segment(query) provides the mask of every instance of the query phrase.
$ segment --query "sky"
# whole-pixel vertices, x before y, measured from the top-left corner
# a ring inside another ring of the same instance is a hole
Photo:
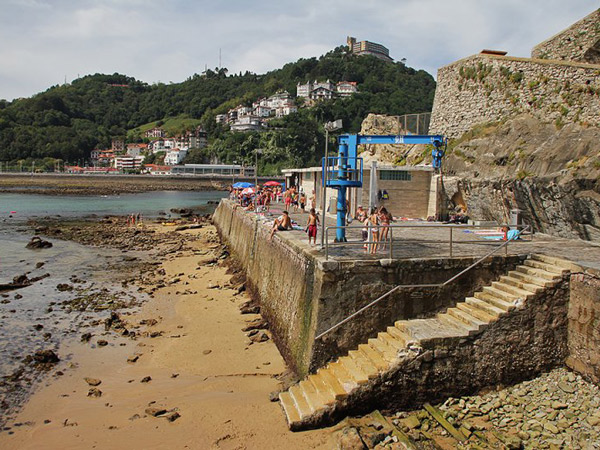
[[[484,49],[506,50],[512,56],[529,57],[532,47],[555,34],[600,7],[600,0],[252,0],[0,0],[0,100],[26,97],[88,74],[118,72],[149,83],[177,83],[205,69],[218,67],[221,53],[221,67],[226,67],[230,73],[248,70],[261,74],[302,58],[317,57],[340,45],[345,45],[347,35],[382,44],[390,49],[390,56],[397,60],[405,58],[407,66],[425,70],[435,76],[438,68]]]

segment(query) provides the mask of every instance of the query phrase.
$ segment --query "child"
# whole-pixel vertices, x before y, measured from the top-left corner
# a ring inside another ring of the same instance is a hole
[[[314,208],[311,208],[310,210],[306,228],[305,230],[308,234],[309,245],[311,245],[311,236],[316,246],[317,228],[319,224],[319,219]]]

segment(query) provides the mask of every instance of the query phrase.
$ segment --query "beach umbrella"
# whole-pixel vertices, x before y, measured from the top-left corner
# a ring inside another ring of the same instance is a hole
[[[247,182],[238,182],[232,185],[233,188],[246,188],[253,187],[254,185],[254,184]]]
[[[252,187],[248,187],[242,190],[242,195],[250,195],[255,193],[255,189]]]
[[[264,186],[279,186],[282,184],[276,181],[268,181],[264,183]]]

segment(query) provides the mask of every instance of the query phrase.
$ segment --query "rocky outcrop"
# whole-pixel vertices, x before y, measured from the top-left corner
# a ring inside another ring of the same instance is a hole
[[[37,249],[50,248],[54,245],[50,242],[42,239],[38,236],[35,236],[31,238],[31,240],[27,243],[26,248],[29,249]]]

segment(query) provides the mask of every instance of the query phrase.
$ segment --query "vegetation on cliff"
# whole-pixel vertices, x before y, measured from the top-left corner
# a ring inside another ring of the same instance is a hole
[[[204,161],[210,156],[218,156],[223,162],[252,162],[253,149],[264,148],[264,161],[268,170],[287,164],[308,164],[316,161],[323,146],[322,123],[339,118],[344,119],[345,131],[358,131],[362,120],[369,112],[397,115],[431,110],[435,86],[433,78],[425,71],[412,69],[401,63],[387,63],[372,57],[347,54],[344,47],[340,47],[318,58],[302,59],[262,75],[251,73],[228,74],[227,69],[208,70],[202,75],[194,74],[182,83],[149,85],[124,75],[87,75],[67,85],[55,86],[30,98],[10,102],[0,101],[0,161],[14,161],[29,158],[41,159],[45,157],[57,158],[71,162],[87,158],[93,148],[109,147],[112,138],[126,136],[130,130],[177,118],[180,129],[202,124],[209,134],[209,148],[190,154],[190,161]],[[316,80],[357,81],[360,92],[352,97],[323,102],[312,108],[301,108],[299,113],[271,122],[271,129],[265,133],[231,134],[215,123],[214,116],[240,104],[248,105],[259,98],[284,89],[295,95],[296,84]],[[139,140],[140,134],[129,133],[130,138]]]

